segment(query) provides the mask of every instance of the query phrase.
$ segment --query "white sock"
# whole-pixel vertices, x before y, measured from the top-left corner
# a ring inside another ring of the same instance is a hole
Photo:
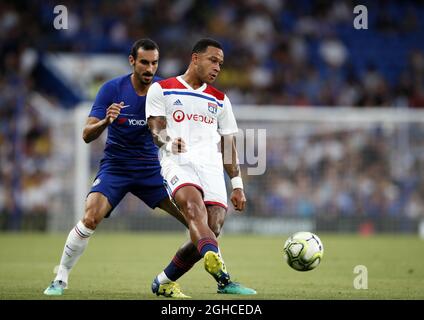
[[[166,275],[164,271],[162,271],[157,277],[158,280],[160,284],[163,284],[171,282],[171,281]]]
[[[222,259],[223,259],[219,246],[218,249],[218,254],[221,258]]]
[[[75,227],[71,230],[66,241],[62,256],[56,277],[54,280],[58,280],[62,281],[67,284],[68,282],[68,278],[72,268],[76,263],[84,251],[88,243],[90,237],[95,231],[84,226],[84,225],[80,220]]]

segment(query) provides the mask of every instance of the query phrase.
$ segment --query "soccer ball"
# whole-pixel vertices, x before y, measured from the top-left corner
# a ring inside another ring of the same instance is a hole
[[[298,271],[308,271],[313,269],[317,267],[322,259],[324,251],[323,245],[321,241],[318,236],[310,232],[297,232],[288,238],[284,245],[284,258],[290,267]]]

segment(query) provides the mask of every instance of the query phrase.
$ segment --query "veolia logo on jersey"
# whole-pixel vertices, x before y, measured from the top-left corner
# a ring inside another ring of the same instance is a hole
[[[198,122],[202,122],[208,124],[213,124],[215,119],[204,115],[198,114],[186,114],[181,110],[175,110],[173,114],[173,118],[175,121],[176,122],[181,122],[185,119],[194,121]]]
[[[180,110],[176,110],[175,112],[174,110],[173,117],[176,122],[180,122],[184,120],[185,116],[184,112]]]

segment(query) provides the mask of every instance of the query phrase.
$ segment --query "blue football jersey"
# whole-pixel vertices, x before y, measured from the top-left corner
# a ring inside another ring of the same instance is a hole
[[[108,126],[107,140],[104,152],[105,154],[104,160],[125,160],[126,163],[134,163],[134,165],[148,161],[158,162],[158,148],[154,143],[150,132],[148,128],[145,113],[145,108],[146,96],[138,96],[130,80],[131,73],[111,80],[102,85],[97,95],[89,115],[89,117],[95,117],[103,120],[106,116],[106,109],[113,103],[125,102],[120,114],[114,122]],[[161,80],[156,76],[153,81],[155,82]]]

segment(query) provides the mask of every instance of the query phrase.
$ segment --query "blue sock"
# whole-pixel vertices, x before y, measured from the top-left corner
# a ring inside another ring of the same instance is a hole
[[[169,264],[164,270],[164,271],[166,275],[170,280],[175,281],[193,267],[193,264],[192,264],[185,262],[182,258],[177,255],[175,255],[171,262]]]
[[[219,251],[218,249],[218,245],[217,241],[211,238],[203,238],[198,241],[197,246],[198,250],[203,258],[207,251],[212,251],[216,253],[220,252]]]

